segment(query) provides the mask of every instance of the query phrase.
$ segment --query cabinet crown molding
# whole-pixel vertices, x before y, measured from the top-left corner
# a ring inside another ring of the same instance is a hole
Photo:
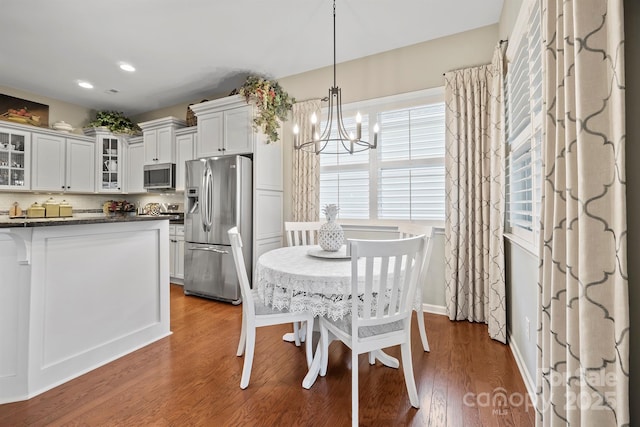
[[[227,110],[236,107],[244,106],[248,105],[244,96],[238,95],[233,95],[226,97],[191,105],[190,107],[194,114],[198,117],[204,114],[221,110]]]
[[[178,128],[186,127],[186,121],[172,116],[168,116],[170,117],[166,117],[145,122],[139,123],[137,124],[143,131],[152,130],[158,128],[164,127],[171,126]]]

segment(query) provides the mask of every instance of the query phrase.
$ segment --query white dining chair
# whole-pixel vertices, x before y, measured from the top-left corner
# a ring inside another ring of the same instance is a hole
[[[429,352],[430,350],[427,337],[424,318],[423,301],[423,292],[422,287],[426,280],[430,261],[433,249],[435,230],[430,226],[423,226],[415,224],[403,224],[398,226],[399,234],[400,238],[406,238],[424,234],[427,238],[427,245],[424,258],[419,275],[418,284],[416,290],[416,300],[419,300],[419,307],[414,307],[416,314],[422,345],[425,352]]]
[[[228,230],[234,262],[239,280],[242,297],[242,323],[240,339],[236,355],[245,356],[240,386],[243,390],[249,385],[255,347],[256,329],[260,327],[305,321],[307,326],[307,334],[311,336],[313,325],[313,316],[306,312],[294,312],[276,310],[262,303],[255,290],[251,289],[245,267],[245,263],[242,251],[242,240],[236,226]],[[311,339],[305,345],[307,366],[310,367],[312,360],[312,352]]]
[[[312,245],[318,245],[318,232],[323,222],[293,222],[285,221],[284,225],[287,239],[287,246]],[[303,326],[297,323],[293,323],[293,339],[296,345],[299,346],[301,342],[305,342],[306,336]]]
[[[320,318],[321,347],[320,376],[326,375],[328,363],[329,332],[352,350],[351,368],[352,382],[352,425],[358,426],[358,356],[363,353],[372,353],[391,346],[400,345],[404,377],[411,405],[419,409],[419,401],[413,373],[411,353],[411,316],[417,282],[426,247],[426,239],[423,235],[406,239],[390,240],[351,240],[351,287],[350,292],[351,314],[343,319],[335,320],[325,317]]]
[[[321,222],[289,222],[287,221],[284,223],[287,240],[287,246],[312,245],[316,245],[318,241],[318,232],[322,224]]]

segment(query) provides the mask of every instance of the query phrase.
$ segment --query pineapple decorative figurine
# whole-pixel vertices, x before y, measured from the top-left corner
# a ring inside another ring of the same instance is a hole
[[[339,250],[343,244],[344,240],[344,233],[342,228],[339,224],[335,222],[339,208],[334,204],[330,204],[325,206],[322,210],[326,217],[327,222],[320,227],[318,236],[319,244],[324,251],[335,252]]]

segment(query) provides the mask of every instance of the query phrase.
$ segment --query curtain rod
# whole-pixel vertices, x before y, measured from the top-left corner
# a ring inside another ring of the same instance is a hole
[[[297,100],[296,98],[296,103],[301,102],[316,100],[318,100],[322,102],[328,102],[330,97],[326,96],[322,98],[310,98],[302,100]]]
[[[501,39],[500,41],[499,39],[499,44],[501,45],[508,42],[508,39]],[[441,74],[444,76],[445,76],[446,73]],[[452,70],[450,71],[454,71],[456,70]]]

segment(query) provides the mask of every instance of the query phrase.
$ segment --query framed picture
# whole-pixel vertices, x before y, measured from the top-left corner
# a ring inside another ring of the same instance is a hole
[[[47,105],[7,95],[0,93],[0,119],[16,123],[25,124],[42,127],[49,127],[49,106]]]

